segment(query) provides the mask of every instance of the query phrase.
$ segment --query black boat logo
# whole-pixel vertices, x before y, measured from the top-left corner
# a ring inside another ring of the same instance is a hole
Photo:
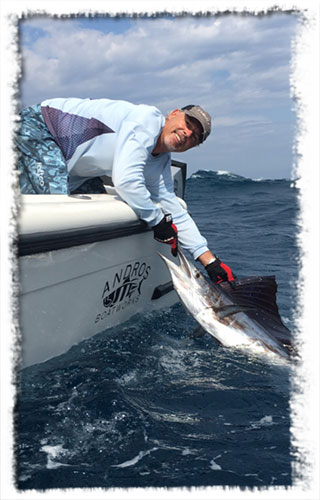
[[[151,268],[144,262],[136,261],[135,263],[127,265],[116,272],[112,280],[106,281],[102,295],[103,307],[110,308],[126,301],[130,302],[134,299],[138,298],[141,294],[142,283],[147,279]]]

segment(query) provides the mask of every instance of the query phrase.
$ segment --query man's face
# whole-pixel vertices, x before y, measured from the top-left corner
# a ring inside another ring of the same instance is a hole
[[[198,121],[186,115],[184,111],[179,110],[175,110],[169,114],[167,118],[162,132],[163,136],[163,142],[168,152],[183,152],[199,144],[202,133],[202,127]]]

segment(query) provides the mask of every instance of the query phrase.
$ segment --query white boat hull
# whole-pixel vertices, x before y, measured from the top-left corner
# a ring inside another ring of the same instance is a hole
[[[20,259],[20,279],[22,291],[22,299],[20,305],[20,323],[22,334],[22,358],[23,366],[27,366],[47,360],[65,352],[73,345],[95,334],[125,321],[138,312],[155,310],[172,305],[177,300],[176,293],[167,285],[168,292],[156,299],[152,300],[155,289],[160,285],[165,285],[170,282],[170,276],[157,254],[158,244],[153,239],[152,233],[148,232],[142,234],[44,253],[27,256]],[[117,264],[111,259],[117,252]]]
[[[159,250],[171,259],[170,247],[156,242],[151,231],[141,222],[130,208],[109,187],[109,194],[68,196],[62,195],[22,195],[22,206],[19,219],[20,285],[21,291],[19,308],[21,336],[21,366],[25,367],[42,362],[65,352],[72,346],[87,338],[125,321],[139,312],[156,310],[173,305],[179,299],[173,288],[168,269],[158,255]]]

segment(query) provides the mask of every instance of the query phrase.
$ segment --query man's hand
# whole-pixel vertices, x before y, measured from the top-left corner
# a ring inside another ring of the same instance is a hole
[[[208,264],[205,268],[209,276],[213,283],[219,284],[223,281],[228,281],[233,288],[235,286],[233,282],[235,278],[234,277],[231,268],[227,266],[227,265],[220,261],[220,259],[216,257],[214,261]]]
[[[154,232],[154,237],[157,241],[171,245],[171,251],[172,255],[176,257],[177,255],[178,240],[177,233],[177,228],[173,223],[171,214],[167,214],[157,225],[152,228]]]

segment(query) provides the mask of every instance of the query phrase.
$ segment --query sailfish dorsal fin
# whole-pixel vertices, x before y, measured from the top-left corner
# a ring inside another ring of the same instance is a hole
[[[291,333],[283,323],[281,319],[276,301],[277,284],[274,276],[260,276],[256,277],[248,277],[235,280],[236,287],[232,288],[227,281],[220,284],[220,285],[235,304],[239,304],[243,307],[247,307],[246,314],[252,319],[268,330],[268,334],[272,336],[276,341],[283,345],[291,346]]]

